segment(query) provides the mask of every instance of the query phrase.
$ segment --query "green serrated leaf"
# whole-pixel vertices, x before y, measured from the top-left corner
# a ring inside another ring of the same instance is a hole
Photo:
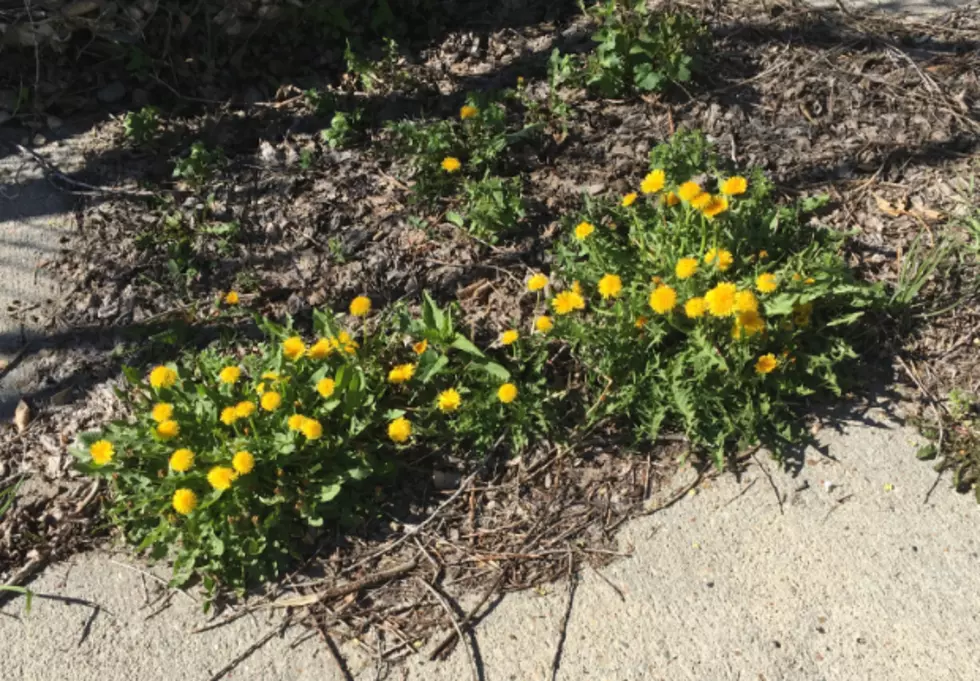
[[[469,339],[462,335],[457,333],[451,345],[451,347],[481,359],[485,357],[484,353],[474,344]]]

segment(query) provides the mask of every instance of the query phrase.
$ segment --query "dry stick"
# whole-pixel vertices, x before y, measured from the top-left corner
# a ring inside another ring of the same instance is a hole
[[[326,589],[318,593],[310,594],[293,598],[287,598],[261,605],[255,609],[291,607],[298,607],[335,599],[397,578],[413,570],[417,565],[417,557],[412,560],[388,570],[381,571],[358,580],[353,581]]]
[[[468,659],[473,680],[480,681],[480,676],[473,652],[470,645],[465,645],[465,638],[459,620],[449,604],[439,591],[425,580],[419,579],[417,580],[435,597],[446,612],[455,630],[457,636],[460,641],[464,643],[464,647]]]
[[[753,452],[752,458],[763,471],[767,478],[775,494],[779,506],[780,514],[784,514],[783,502],[779,491],[772,477],[767,468],[763,466]]]
[[[44,568],[50,562],[50,556],[47,552],[32,559],[11,576],[8,582],[2,585],[4,587],[17,587],[21,586]],[[11,599],[21,594],[14,590],[0,589],[0,607]]]
[[[603,573],[593,566],[591,566],[596,575],[600,577],[606,584],[612,588],[619,597],[621,601],[626,602],[626,597],[622,590],[617,586],[607,577]]]
[[[944,418],[939,408],[939,403],[925,387],[915,371],[899,356],[896,359],[908,376],[912,379],[931,406],[935,416],[938,430],[937,451],[941,456],[945,439]],[[924,497],[923,504],[928,503],[932,493],[936,489],[944,471],[940,470],[937,474],[936,478]]]
[[[471,474],[452,495],[436,508],[436,510],[420,523],[406,531],[402,536],[349,567],[342,572],[348,573],[372,560],[381,556],[389,552],[399,545],[419,532],[433,520],[449,505],[464,492],[472,481],[476,478],[480,471],[478,470]]]
[[[354,681],[345,660],[331,637],[325,625],[317,618],[311,614],[313,620],[316,627],[323,638],[325,645],[330,653],[345,681]]]
[[[509,566],[505,566],[496,580],[485,592],[479,601],[469,612],[460,623],[460,628],[466,628],[479,610],[496,590],[506,577]],[[447,635],[432,652],[429,657],[430,661],[434,661],[438,658],[455,642],[458,632],[454,630]]]
[[[291,623],[291,616],[287,616],[279,627],[273,629],[268,632],[261,638],[254,643],[215,674],[209,677],[208,681],[218,681],[226,675],[256,651],[263,646],[276,635],[281,635]]]
[[[46,175],[56,179],[70,186],[79,188],[85,191],[67,190],[72,193],[85,195],[98,194],[112,194],[122,196],[145,198],[153,198],[159,196],[157,192],[145,190],[135,190],[113,187],[105,187],[93,185],[71,178],[59,170],[56,166],[36,152],[19,144],[13,144],[15,148],[22,153],[31,156],[38,164]]]

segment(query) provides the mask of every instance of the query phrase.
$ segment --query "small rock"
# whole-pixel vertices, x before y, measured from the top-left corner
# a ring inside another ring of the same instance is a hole
[[[20,400],[16,406],[13,421],[19,433],[24,431],[33,419],[33,413],[29,405],[24,400]]]
[[[119,81],[114,81],[98,91],[97,98],[104,103],[113,103],[119,101],[125,96],[126,92],[125,86]]]

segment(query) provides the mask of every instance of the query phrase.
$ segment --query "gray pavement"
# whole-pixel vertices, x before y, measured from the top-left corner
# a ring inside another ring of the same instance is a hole
[[[702,485],[698,492],[659,514],[627,524],[619,539],[634,554],[603,569],[604,577],[621,589],[625,600],[591,569],[585,571],[574,602],[558,678],[563,681],[743,680],[842,681],[974,681],[980,668],[980,511],[971,496],[955,495],[942,480],[927,504],[922,501],[936,478],[929,465],[915,460],[918,435],[874,411],[866,422],[841,422],[840,431],[825,429],[818,436],[829,457],[810,449],[803,472],[793,478],[762,458],[784,500],[782,512],[766,474],[756,465],[739,482],[730,474]],[[0,611],[0,638],[5,644],[0,679],[98,681],[138,678],[142,681],[169,681],[178,678],[203,681],[279,623],[278,616],[267,611],[204,634],[188,633],[204,621],[197,604],[178,594],[167,611],[148,619],[144,587],[133,560],[96,551],[49,568],[32,586],[38,592],[88,600],[101,609],[39,598],[28,615],[19,600]],[[482,672],[487,681],[547,681],[567,600],[567,585],[558,583],[543,590],[508,596],[477,630]],[[309,633],[297,627],[265,645],[227,678],[269,681],[342,680],[317,636],[297,644]],[[434,664],[415,658],[387,678],[432,681],[459,681],[471,678],[466,656],[458,649],[446,663]],[[345,648],[357,681],[377,679],[373,664],[351,643]],[[664,499],[693,479],[687,470],[661,491]]]
[[[6,143],[19,141],[15,131],[3,131],[4,146],[0,146],[0,369],[16,357],[26,343],[33,342],[28,354],[0,382],[0,422],[8,420],[22,394],[29,392],[37,383],[33,354],[39,344],[35,341],[43,334],[46,321],[41,314],[42,306],[58,295],[58,282],[44,266],[54,261],[74,226],[74,197],[56,189],[45,180],[39,166],[29,156],[10,151]],[[69,137],[66,130],[61,133],[64,140],[41,145],[36,150],[67,173],[81,168],[83,137]]]

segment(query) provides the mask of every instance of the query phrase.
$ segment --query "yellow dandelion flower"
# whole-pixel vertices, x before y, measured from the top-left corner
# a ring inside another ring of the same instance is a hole
[[[802,280],[803,279],[802,275],[798,273],[794,273],[792,276],[792,281],[794,282],[798,282]]]
[[[393,441],[397,443],[404,443],[411,437],[412,431],[412,427],[410,421],[403,417],[399,417],[388,424],[388,437]]]
[[[339,333],[336,339],[337,344],[342,347],[347,354],[354,354],[359,345],[345,329]]]
[[[448,173],[453,173],[459,171],[461,167],[461,163],[459,159],[455,157],[445,157],[441,164],[442,169]]]
[[[680,199],[686,202],[690,202],[696,197],[704,193],[701,187],[697,182],[689,181],[681,185],[677,190],[677,194]]]
[[[304,421],[300,429],[304,436],[308,439],[312,440],[320,438],[322,436],[323,430],[322,424],[318,421],[314,419],[307,418]]]
[[[536,317],[534,324],[535,330],[541,333],[548,333],[553,329],[554,323],[551,317],[544,315]]]
[[[574,233],[576,240],[583,241],[589,237],[595,230],[595,226],[585,220],[576,226]]]
[[[362,295],[354,298],[351,302],[349,308],[350,315],[361,317],[365,316],[370,312],[372,305],[370,298]]]
[[[649,304],[655,313],[660,314],[667,314],[671,312],[676,305],[677,297],[676,291],[672,287],[665,285],[659,285],[650,295]]]
[[[718,317],[725,317],[730,316],[734,313],[735,299],[737,288],[733,283],[724,282],[717,285],[706,293],[704,297],[708,312],[713,316]]]
[[[750,311],[739,312],[736,316],[732,331],[733,338],[740,339],[743,334],[747,337],[751,337],[764,331],[766,327],[764,320],[755,309]]]
[[[768,353],[759,357],[755,365],[755,370],[757,374],[764,375],[770,373],[778,367],[778,361],[772,353]]]
[[[333,344],[327,339],[320,339],[308,349],[307,354],[311,359],[318,360],[324,359],[334,352]]]
[[[156,403],[151,412],[152,419],[158,423],[163,421],[170,420],[174,412],[174,408],[172,404],[168,403]]]
[[[767,294],[776,291],[778,287],[778,282],[776,277],[770,273],[763,273],[756,278],[755,282],[756,288],[760,293]]]
[[[768,259],[769,255],[767,251],[763,249],[759,251],[758,256],[760,260],[764,259]]]
[[[703,259],[705,264],[709,265],[714,263],[717,259],[718,249],[714,248],[710,248],[706,253]]]
[[[336,384],[332,378],[324,378],[317,382],[316,388],[317,392],[324,398],[330,398],[334,393]]]
[[[680,203],[680,199],[676,193],[671,191],[666,194],[661,198],[664,204],[671,207],[676,205]]]
[[[577,310],[582,310],[585,306],[585,301],[581,294],[571,291],[564,291],[557,294],[552,301],[552,306],[556,314],[561,315],[565,315]]]
[[[470,105],[466,105],[460,108],[460,117],[463,121],[475,117],[478,113],[478,109],[475,107]]]
[[[256,410],[256,406],[255,403],[248,401],[242,401],[235,405],[235,413],[238,418],[248,418],[253,415]]]
[[[230,488],[237,475],[232,468],[224,466],[216,466],[211,468],[207,474],[207,479],[210,485],[216,490],[223,491]]]
[[[728,210],[729,206],[729,203],[727,198],[723,196],[712,196],[707,204],[700,208],[703,214],[710,219],[712,219],[718,215]],[[693,201],[691,205],[695,205]]]
[[[693,319],[698,318],[703,316],[706,310],[707,305],[705,299],[702,297],[694,297],[685,302],[684,308],[686,317]]]
[[[288,338],[282,342],[282,350],[285,357],[290,360],[295,361],[302,357],[306,351],[306,347],[302,339],[296,335],[292,337]]]
[[[237,408],[232,406],[222,409],[220,415],[220,419],[222,423],[229,426],[235,423],[238,418]]]
[[[103,439],[95,442],[89,447],[89,452],[94,464],[98,466],[106,465],[112,461],[114,454],[114,447],[111,442]]]
[[[287,420],[287,425],[290,430],[296,431],[300,431],[302,427],[306,420],[306,417],[300,414],[292,414]]]
[[[692,277],[697,272],[698,266],[698,261],[694,258],[680,258],[676,264],[675,269],[676,276],[680,279],[686,279]]]
[[[511,329],[506,331],[502,333],[499,340],[502,345],[507,346],[512,344],[519,339],[519,331]]]
[[[260,399],[260,404],[263,410],[271,412],[276,410],[281,406],[282,400],[280,393],[274,391],[270,391],[263,394]]]
[[[150,372],[149,381],[152,387],[158,389],[163,389],[172,387],[176,383],[177,377],[177,373],[171,368],[163,366],[157,366]]]
[[[388,378],[389,382],[396,384],[401,384],[409,381],[413,376],[416,368],[414,364],[402,364],[396,366],[390,370]]]
[[[637,200],[638,196],[637,192],[632,192],[627,194],[622,198],[621,205],[624,207],[629,207]]]
[[[736,293],[734,299],[734,308],[735,312],[758,312],[758,301],[754,294],[751,291],[745,290]]]
[[[721,271],[726,271],[730,268],[734,261],[733,256],[730,251],[723,249],[717,250],[716,266]]]
[[[412,348],[416,355],[421,355],[425,353],[428,348],[428,343],[427,339],[424,339],[414,344],[413,344]]]
[[[450,388],[439,393],[437,400],[438,409],[445,413],[456,411],[461,404],[461,397],[458,391],[453,388]]]
[[[268,371],[261,374],[261,379],[266,380],[272,381],[276,381],[280,380],[280,375],[276,372]]]
[[[157,425],[156,431],[159,437],[163,439],[171,439],[179,434],[180,430],[179,425],[175,420],[166,420]]]
[[[242,450],[235,453],[232,460],[232,466],[239,475],[247,475],[253,470],[255,462],[253,455],[250,452]]]
[[[193,465],[195,456],[192,450],[186,448],[182,448],[174,451],[169,459],[169,466],[173,471],[182,473],[188,471]]]
[[[665,172],[661,169],[655,169],[645,176],[640,186],[641,191],[645,194],[650,194],[655,193],[663,189],[665,182]]]
[[[641,316],[636,319],[634,323],[634,327],[638,329],[643,329],[648,322],[648,318]]]
[[[182,515],[188,515],[194,511],[198,504],[198,500],[197,496],[192,490],[185,488],[181,488],[174,492],[172,500],[172,505],[175,511]]]
[[[708,207],[712,200],[712,196],[709,194],[704,192],[692,198],[689,203],[694,208],[703,212]]]
[[[747,188],[747,179],[741,176],[733,176],[721,183],[720,190],[723,194],[731,196],[743,194]]]
[[[613,274],[607,274],[602,277],[598,283],[598,291],[603,299],[607,299],[617,297],[621,292],[623,287],[621,278],[617,275]]]
[[[230,305],[237,305],[240,301],[238,292],[232,291],[227,292],[223,299],[225,304]]]
[[[804,280],[804,285],[812,285],[816,283],[816,281],[813,277],[809,277]]]
[[[505,383],[499,387],[497,394],[499,401],[505,404],[511,403],[518,397],[518,388],[513,383]]]
[[[229,366],[223,368],[219,373],[219,379],[222,383],[229,384],[235,384],[239,379],[242,371],[236,366]]]
[[[532,292],[540,291],[546,287],[548,283],[548,277],[542,273],[536,273],[527,280],[527,289]]]

